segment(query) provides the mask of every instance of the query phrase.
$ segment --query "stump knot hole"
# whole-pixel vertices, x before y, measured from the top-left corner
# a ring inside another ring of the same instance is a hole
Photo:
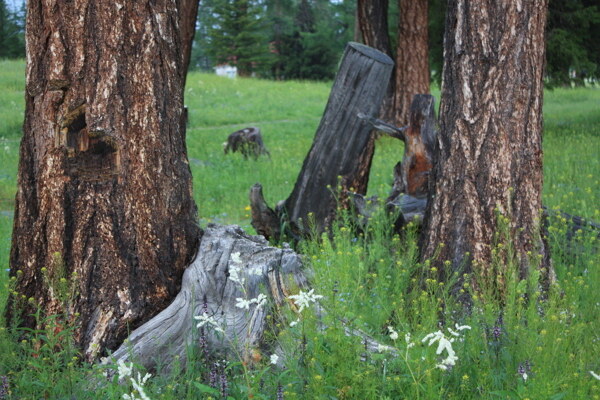
[[[66,148],[68,163],[68,173],[75,178],[91,181],[105,181],[118,175],[120,166],[119,157],[119,146],[116,138],[102,130],[89,131],[86,119],[86,105],[82,104],[66,114],[62,120],[61,127],[58,137],[57,145]]]

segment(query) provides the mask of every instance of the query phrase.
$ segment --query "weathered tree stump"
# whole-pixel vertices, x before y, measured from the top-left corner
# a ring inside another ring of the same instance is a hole
[[[229,151],[234,152],[240,152],[244,157],[246,159],[251,156],[256,160],[260,155],[266,155],[270,157],[270,153],[266,148],[263,141],[260,129],[256,127],[249,127],[237,131],[230,134],[227,140],[224,144],[224,153],[228,154]]]
[[[210,224],[204,233],[195,259],[184,273],[181,290],[171,305],[145,324],[135,330],[107,362],[133,361],[152,371],[159,365],[166,370],[171,370],[175,362],[182,366],[186,365],[188,350],[192,347],[198,348],[203,340],[211,353],[226,357],[241,357],[246,361],[257,352],[265,354],[278,352],[263,340],[267,324],[267,315],[276,313],[287,303],[292,304],[288,297],[308,287],[308,273],[304,268],[300,257],[287,246],[280,248],[270,247],[263,237],[247,235],[239,226],[221,226]],[[379,343],[374,338],[351,326],[346,321],[342,321],[346,336],[360,336],[369,352],[387,352],[396,353],[394,349]],[[213,321],[200,328],[195,327],[198,321],[193,317],[203,315]],[[326,312],[317,302],[314,307],[318,317],[322,317]],[[264,305],[259,306],[255,300],[264,295]],[[241,301],[248,301],[248,308],[240,308]]]
[[[369,166],[361,165],[361,162],[369,162],[370,158],[364,156],[372,127],[367,122],[358,117],[359,113],[370,115],[376,115],[382,102],[393,66],[392,60],[386,55],[372,48],[356,43],[348,43],[324,113],[317,131],[311,148],[303,164],[292,193],[285,201],[277,214],[282,219],[305,234],[311,229],[320,232],[326,229],[334,218],[338,202],[344,203],[344,197],[338,198],[335,191],[339,184],[342,188],[341,195],[350,188],[359,193],[365,193],[367,188]],[[258,209],[260,205],[251,203],[255,216],[254,208]],[[315,226],[309,227],[309,220]]]
[[[223,333],[217,332],[214,326],[205,325],[204,329],[208,346],[212,350],[227,354],[233,351],[244,356],[264,345],[262,337],[266,327],[266,316],[285,302],[288,295],[296,293],[308,285],[300,257],[287,247],[281,248],[270,247],[263,237],[247,235],[240,227],[209,225],[202,238],[195,260],[185,271],[180,292],[171,305],[132,333],[126,341],[112,356],[115,361],[132,359],[150,370],[160,365],[169,369],[177,356],[183,366],[186,361],[186,350],[200,334],[193,317],[207,314],[223,329]],[[268,298],[266,306],[258,307],[255,302],[246,309],[235,307],[239,299],[256,299],[261,293]],[[241,280],[245,283],[242,289]]]

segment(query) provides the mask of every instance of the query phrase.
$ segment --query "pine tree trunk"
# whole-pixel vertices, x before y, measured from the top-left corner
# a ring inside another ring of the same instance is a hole
[[[179,13],[180,18],[179,25],[182,49],[181,53],[183,58],[183,86],[185,89],[185,85],[190,62],[191,55],[195,33],[198,10],[200,0],[181,0],[180,12]]]
[[[410,105],[415,94],[428,94],[430,90],[430,77],[428,43],[428,0],[398,0],[398,6],[400,15],[398,25],[398,39],[396,55],[395,81],[393,86],[395,87],[393,103],[393,112],[389,119],[397,125],[402,126],[409,124]]]
[[[544,31],[547,0],[497,2],[450,0],[446,24],[444,73],[440,114],[441,124],[436,157],[432,180],[433,184],[423,232],[422,259],[429,259],[439,252],[436,262],[443,270],[445,261],[449,261],[445,276],[464,267],[466,273],[471,270],[481,276],[489,276],[501,287],[506,271],[492,271],[493,248],[503,239],[496,236],[501,231],[500,220],[507,221],[511,244],[514,248],[520,277],[526,277],[530,264],[531,255],[542,254],[542,266],[548,267],[547,249],[543,244],[540,232],[542,177],[542,111],[544,50]],[[496,257],[506,266],[512,261],[506,243],[496,249]]]
[[[195,251],[201,232],[196,223],[197,213],[192,197],[192,180],[186,153],[182,98],[183,68],[176,1],[95,2],[89,1],[48,3],[31,0],[27,4],[27,44],[26,116],[21,147],[12,249],[10,259],[11,275],[16,276],[18,294],[33,298],[46,314],[65,313],[62,324],[68,319],[76,325],[75,336],[87,359],[95,359],[105,348],[114,349],[127,336],[128,330],[140,325],[168,305],[178,291],[183,271]],[[22,325],[32,327],[39,323],[29,316],[34,308],[27,306],[17,316],[8,309],[9,318],[23,318]],[[70,291],[61,288],[61,278],[65,278]]]

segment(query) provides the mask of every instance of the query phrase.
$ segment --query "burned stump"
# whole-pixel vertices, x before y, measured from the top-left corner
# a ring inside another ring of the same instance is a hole
[[[304,161],[303,165],[291,194],[274,212],[278,217],[277,225],[289,227],[285,232],[289,235],[290,231],[299,232],[303,235],[311,231],[322,232],[330,225],[335,216],[338,204],[346,205],[345,192],[351,188],[364,194],[366,190],[370,165],[362,165],[370,162],[370,157],[365,156],[372,127],[357,114],[376,115],[385,94],[393,66],[392,60],[386,55],[372,48],[356,43],[349,43],[346,48],[330,94],[328,102],[310,150]],[[250,198],[253,215],[262,215],[261,209],[266,205],[253,202]],[[279,228],[263,229],[267,232],[276,233]],[[339,193],[334,192],[338,186],[342,186]]]
[[[264,155],[270,157],[270,153],[266,148],[263,141],[260,129],[256,127],[249,127],[237,131],[230,134],[227,140],[224,144],[224,153],[227,154],[230,152],[240,152],[244,157],[244,159],[251,157],[256,160],[259,156]]]

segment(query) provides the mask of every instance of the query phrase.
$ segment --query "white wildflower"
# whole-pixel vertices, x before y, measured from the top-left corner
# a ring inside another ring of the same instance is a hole
[[[241,271],[240,267],[234,264],[230,266],[229,271],[229,279],[234,282],[239,284],[239,285],[243,286],[245,282],[245,278],[241,276],[240,275]]]
[[[295,320],[290,323],[290,327],[294,327],[295,326],[299,323],[299,319],[297,319]]]
[[[272,354],[270,357],[270,363],[274,365],[276,365],[279,359],[279,356],[276,354]]]
[[[215,319],[210,316],[206,313],[203,313],[203,314],[199,316],[195,316],[194,319],[198,320],[197,328],[200,328],[207,324],[211,326],[217,331],[223,333],[224,333],[224,331],[219,325]]]
[[[123,360],[119,360],[117,364],[118,366],[118,370],[119,378],[120,380],[128,377],[132,376],[133,363],[130,363],[128,367]]]
[[[249,310],[250,306],[250,305],[255,304],[257,305],[257,309],[259,309],[265,305],[267,301],[267,296],[261,293],[258,296],[258,297],[248,300],[241,298],[236,298],[237,304],[236,302],[236,307],[239,308]]]
[[[301,290],[298,295],[292,295],[287,298],[294,300],[294,302],[299,308],[298,312],[302,312],[304,308],[309,308],[310,304],[315,302],[319,299],[323,297],[322,295],[314,295],[314,289],[312,289],[308,292],[304,292]]]
[[[440,355],[445,351],[448,356],[435,366],[443,370],[448,370],[452,365],[453,367],[458,359],[455,352],[452,347],[453,339],[449,339],[445,336],[441,330],[439,330],[425,336],[422,340],[422,342],[428,341],[428,346],[430,346],[437,342],[438,346],[436,350],[436,354]],[[455,336],[459,336],[459,334],[453,330],[449,328],[450,333]],[[467,329],[467,327],[460,327],[456,325],[457,330]]]
[[[397,340],[399,336],[397,332],[396,332],[392,326],[388,326],[387,328],[388,328],[390,338],[395,341],[396,340]]]
[[[250,305],[253,303],[251,300],[247,300],[242,298],[236,298],[237,303],[235,305],[237,308],[249,310]]]
[[[131,378],[132,385],[134,389],[138,392],[139,395],[141,400],[150,400],[150,399],[145,393],[143,387],[143,383],[141,382],[136,381],[135,379]]]
[[[595,373],[595,372],[590,370],[589,372],[595,379],[600,380],[600,375]]]
[[[466,325],[459,326],[456,322],[455,326],[456,330],[460,332],[461,331],[467,329],[467,330],[471,330],[472,328],[470,326]]]
[[[526,381],[528,378],[528,376],[526,372],[525,371],[522,375],[523,380]]]
[[[238,264],[238,265],[242,263],[241,257],[240,256],[240,252],[236,252],[231,254],[230,258],[233,264]]]
[[[405,339],[407,346],[407,348],[410,348],[416,345],[415,344],[414,342],[411,342],[411,336],[410,332],[409,332],[405,334]]]
[[[258,309],[264,306],[267,302],[267,296],[261,293],[260,293],[257,298],[251,300],[254,301],[257,305],[257,309]]]

